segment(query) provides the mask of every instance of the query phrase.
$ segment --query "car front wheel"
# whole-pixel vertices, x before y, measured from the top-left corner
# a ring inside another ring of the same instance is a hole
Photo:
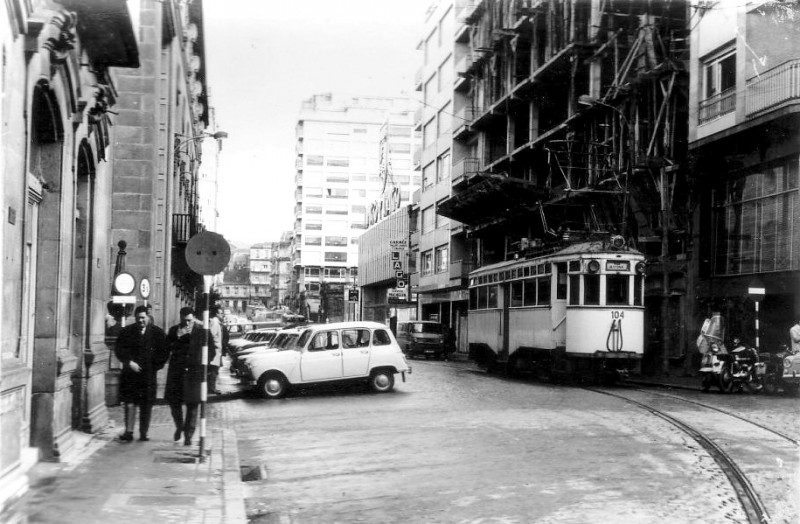
[[[286,380],[282,375],[275,373],[266,373],[259,381],[259,389],[264,398],[273,399],[278,399],[282,398],[286,395],[288,388],[288,384]]]
[[[372,371],[370,376],[369,383],[370,388],[375,392],[380,393],[385,393],[391,391],[394,385],[394,375],[393,371],[382,369]]]

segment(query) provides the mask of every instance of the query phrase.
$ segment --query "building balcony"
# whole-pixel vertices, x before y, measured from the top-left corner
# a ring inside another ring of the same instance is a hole
[[[409,244],[411,247],[416,246],[418,246],[420,241],[420,232],[421,231],[417,230],[416,231],[412,231],[409,236]]]
[[[735,111],[736,107],[736,89],[732,88],[704,100],[699,103],[698,120],[698,124],[701,125],[717,118],[723,115]]]
[[[451,280],[462,280],[466,278],[473,269],[475,269],[475,265],[470,261],[456,260],[450,262],[449,271],[449,275]]]
[[[303,178],[302,173],[297,173],[295,176],[295,185],[298,187],[302,187],[303,183]]]
[[[424,105],[420,105],[415,111],[414,118],[414,131],[420,131],[422,127],[422,121],[424,113]]]
[[[298,157],[297,159],[296,157],[296,168],[298,171],[302,171],[303,169],[303,161],[302,157]]]
[[[295,194],[295,201],[298,202],[302,202],[303,198],[302,191],[301,189],[296,189]]]
[[[424,68],[425,67],[421,66],[415,71],[414,81],[415,91],[421,91],[423,86],[423,81],[422,83]]]
[[[746,88],[746,94],[745,113],[748,118],[752,117],[761,112],[777,108],[790,101],[800,99],[800,59],[792,59],[781,64],[747,81]]]
[[[465,138],[468,134],[472,132],[471,123],[474,118],[474,113],[471,106],[465,106],[457,111],[454,116],[454,124],[453,139],[460,139]]]
[[[412,154],[412,164],[413,170],[418,171],[421,169],[421,163],[422,151],[419,147],[415,147]]]
[[[478,158],[470,157],[466,157],[453,164],[451,174],[452,185],[455,185],[465,178],[467,179],[480,171],[480,162]]]
[[[483,0],[460,0],[456,6],[456,18],[457,22],[463,23],[467,24],[473,22],[476,17],[480,14],[478,9],[483,4]]]
[[[182,245],[187,244],[190,238],[202,230],[202,225],[199,224],[196,217],[190,214],[173,214],[172,219],[172,236],[174,245]]]

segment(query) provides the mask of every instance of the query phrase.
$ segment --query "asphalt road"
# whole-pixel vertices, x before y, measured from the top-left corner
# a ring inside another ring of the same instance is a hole
[[[508,379],[475,371],[469,364],[414,360],[414,373],[391,394],[375,395],[357,387],[296,392],[280,402],[250,398],[228,404],[225,424],[236,428],[243,471],[247,473],[246,492],[249,518],[255,523],[543,523],[606,523],[747,522],[738,499],[721,467],[683,431],[651,413],[620,398],[575,387]],[[798,459],[797,444],[769,432],[770,428],[798,437],[798,398],[668,392],[672,399],[653,391],[612,390],[650,403],[695,426],[720,443],[762,491],[774,522],[797,522]],[[683,397],[740,413],[761,424],[762,428],[679,399]]]

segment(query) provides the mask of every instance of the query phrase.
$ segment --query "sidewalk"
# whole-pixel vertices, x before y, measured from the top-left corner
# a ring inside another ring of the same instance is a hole
[[[68,522],[99,523],[116,522],[129,524],[194,523],[247,523],[236,436],[233,430],[215,425],[209,415],[205,445],[207,456],[199,462],[199,423],[193,446],[184,446],[182,442],[172,442],[174,427],[167,405],[159,404],[154,407],[148,442],[122,442],[116,439],[124,429],[123,410],[120,406],[109,407],[110,423],[101,432],[91,435],[83,434],[80,452],[68,463],[38,463],[29,471],[30,489],[0,520],[11,523],[60,523]],[[238,397],[241,388],[227,374],[220,377],[219,386],[224,395],[210,395],[207,414],[225,412],[226,400]]]

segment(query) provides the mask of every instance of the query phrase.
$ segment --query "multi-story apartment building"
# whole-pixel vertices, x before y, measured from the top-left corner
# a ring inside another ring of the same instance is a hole
[[[464,278],[471,267],[466,248],[466,239],[462,225],[437,213],[438,206],[450,196],[452,183],[463,175],[461,171],[453,172],[455,158],[457,169],[462,169],[466,146],[453,142],[453,131],[468,119],[463,109],[456,109],[456,90],[464,85],[463,78],[456,75],[457,67],[465,59],[457,54],[455,38],[457,5],[451,0],[442,0],[431,5],[425,16],[424,32],[419,45],[423,62],[416,76],[416,89],[421,92],[421,105],[416,116],[417,130],[421,132],[422,140],[417,166],[421,173],[421,189],[418,200],[420,228],[413,233],[411,247],[418,272],[412,276],[412,287],[418,294],[420,319],[436,320],[453,327],[456,333],[460,333],[467,307],[467,295]]]
[[[271,285],[271,294],[269,302],[269,306],[275,308],[284,306],[288,307],[288,291],[290,286],[292,270],[291,261],[291,251],[293,231],[286,231],[282,233],[280,241],[272,243],[271,262],[272,262]]]
[[[250,288],[249,249],[239,249],[231,244],[231,259],[222,276],[221,281],[217,284],[212,292],[216,291],[219,296],[218,300],[224,309],[229,309],[233,315],[245,317],[250,298]]]
[[[266,307],[270,301],[271,293],[273,267],[272,262],[273,243],[270,242],[256,244],[250,247],[249,266],[250,290],[250,302],[251,307]]]
[[[188,233],[197,230],[197,140],[207,137],[208,116],[201,3],[143,0],[139,2],[107,1],[99,11],[91,1],[33,2],[10,0],[0,5],[0,43],[3,49],[0,154],[3,164],[3,182],[0,187],[4,209],[2,272],[3,287],[0,374],[0,513],[9,500],[26,489],[25,469],[35,460],[67,460],[75,450],[76,432],[92,432],[106,425],[106,401],[113,401],[113,338],[106,338],[108,326],[122,319],[113,318],[110,293],[120,246],[126,246],[125,268],[139,285],[145,277],[151,282],[149,302],[155,306],[156,323],[162,326],[177,322],[179,307],[192,301],[197,280],[180,261]],[[190,227],[173,229],[173,216],[186,215]],[[135,300],[142,302],[138,284],[132,292]]]
[[[396,149],[391,155],[396,164],[395,179],[399,188],[398,196],[401,202],[409,200],[415,177],[411,174],[412,112],[410,100],[405,98],[349,97],[326,94],[314,96],[303,102],[296,128],[297,138],[295,227],[292,248],[293,277],[292,281],[293,309],[311,320],[338,320],[344,318],[345,304],[344,290],[357,278],[358,258],[358,237],[368,225],[368,217],[374,209],[376,213],[386,205],[377,203],[386,179],[382,178],[379,157],[381,149],[381,129],[391,114],[406,115],[404,125],[388,123],[388,136],[395,138]],[[406,175],[400,175],[403,160],[407,162]]]
[[[747,289],[763,287],[765,294],[760,302],[761,348],[772,349],[789,342],[788,330],[800,314],[800,293],[797,286],[800,267],[800,223],[797,219],[800,208],[800,58],[800,10],[796,3],[770,2],[701,4],[692,15],[689,117],[689,146],[696,160],[693,173],[696,207],[693,244],[695,248],[692,264],[698,309],[692,324],[695,329],[711,310],[720,311],[727,320],[729,334],[739,334],[751,344],[755,343],[755,307]]]
[[[687,297],[688,194],[686,155],[688,80],[687,2],[679,1],[645,3],[592,0],[478,0],[457,2],[455,38],[456,79],[453,100],[455,115],[451,198],[436,205],[436,213],[461,222],[468,237],[472,257],[451,255],[451,259],[471,260],[478,267],[505,260],[531,256],[538,251],[580,238],[601,240],[617,234],[650,256],[646,305],[649,315],[645,368],[658,368],[670,357],[684,354],[689,342],[683,319],[693,301]]]

